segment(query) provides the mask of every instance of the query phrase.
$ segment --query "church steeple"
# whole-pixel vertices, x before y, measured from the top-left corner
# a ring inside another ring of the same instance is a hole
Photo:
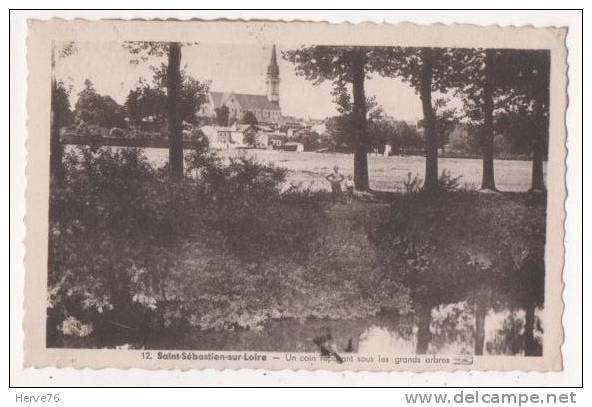
[[[273,45],[272,50],[271,59],[267,69],[267,76],[266,80],[267,90],[267,97],[269,101],[274,103],[279,104],[279,67],[277,62],[276,49],[275,45]]]

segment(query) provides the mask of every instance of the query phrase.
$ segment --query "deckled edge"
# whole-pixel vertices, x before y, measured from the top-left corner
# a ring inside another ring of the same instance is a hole
[[[481,29],[493,28],[504,29],[514,29],[553,30],[555,35],[563,36],[562,44],[565,56],[563,74],[565,78],[565,108],[562,115],[563,125],[565,129],[563,147],[564,158],[563,162],[564,196],[562,208],[562,249],[564,257],[566,252],[565,243],[567,214],[565,208],[568,193],[565,179],[568,170],[567,161],[569,150],[567,146],[568,129],[566,120],[569,103],[568,87],[569,83],[569,73],[567,37],[568,26],[503,25],[497,24],[482,25],[467,23],[443,23],[421,24],[405,21],[394,23],[384,21],[380,23],[372,21],[353,22],[345,21],[338,23],[324,20],[320,21],[293,19],[261,19],[257,18],[247,19],[241,18],[237,19],[225,18],[204,19],[195,17],[186,19],[170,18],[166,19],[156,18],[132,18],[128,19],[106,18],[89,19],[75,18],[69,19],[59,17],[48,19],[27,19],[26,59],[27,63],[26,90],[26,107],[25,166],[26,179],[25,186],[25,206],[24,223],[25,229],[23,262],[25,266],[25,292],[23,304],[23,335],[24,367],[39,369],[47,367],[53,367],[61,369],[92,370],[106,369],[123,370],[137,369],[142,370],[154,370],[187,371],[191,370],[238,371],[246,370],[261,373],[270,371],[277,372],[327,372],[337,374],[350,373],[448,373],[469,372],[473,373],[494,372],[529,372],[542,373],[563,370],[562,347],[566,344],[563,323],[563,316],[565,312],[565,284],[564,275],[565,257],[562,262],[560,299],[562,307],[558,361],[551,361],[554,366],[546,370],[480,370],[456,368],[444,370],[394,370],[390,369],[370,370],[345,370],[338,369],[330,370],[314,368],[308,369],[262,368],[258,367],[218,368],[209,367],[197,368],[155,368],[131,366],[125,368],[101,367],[75,367],[71,365],[42,363],[32,360],[33,356],[27,354],[28,337],[25,332],[29,326],[27,308],[27,292],[31,284],[31,277],[27,267],[31,255],[27,249],[30,238],[28,225],[31,219],[30,202],[33,192],[29,185],[29,176],[32,166],[29,160],[29,148],[32,141],[29,133],[31,118],[29,112],[31,91],[29,86],[31,78],[30,62],[31,58],[29,51],[32,41],[31,31],[36,22],[46,22],[55,20],[87,22],[123,22],[127,21],[142,22],[186,22],[279,23],[303,23],[319,25],[327,24],[337,26],[343,25],[362,26],[366,25],[379,26],[411,26],[419,28],[441,27],[458,28],[471,27]]]

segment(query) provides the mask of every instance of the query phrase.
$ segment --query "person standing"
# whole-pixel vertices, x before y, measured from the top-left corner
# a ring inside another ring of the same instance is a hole
[[[339,167],[334,165],[333,172],[325,178],[331,183],[332,198],[333,204],[341,200],[341,195],[342,191],[341,187],[341,183],[344,179],[343,175],[339,171]]]

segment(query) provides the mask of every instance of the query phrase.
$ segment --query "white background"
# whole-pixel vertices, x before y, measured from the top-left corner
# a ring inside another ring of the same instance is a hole
[[[582,258],[582,70],[582,15],[576,11],[407,11],[168,11],[72,11],[12,12],[10,26],[11,40],[3,45],[11,47],[10,109],[8,109],[8,88],[4,93],[4,115],[11,115],[10,136],[10,161],[6,149],[1,150],[6,162],[10,162],[10,266],[12,299],[9,322],[6,300],[0,317],[3,327],[11,326],[10,370],[12,386],[122,386],[405,386],[579,386],[582,382],[582,307],[581,284],[582,260],[590,265],[590,250]],[[423,24],[438,23],[462,23],[549,26],[568,26],[569,69],[568,148],[568,189],[566,233],[566,259],[564,277],[566,283],[564,323],[566,341],[563,347],[565,370],[559,373],[500,372],[434,373],[411,374],[405,373],[361,373],[233,371],[174,371],[148,372],[137,369],[127,370],[22,369],[22,331],[23,277],[24,199],[25,179],[24,175],[26,124],[25,99],[27,74],[25,60],[26,18],[49,18],[54,17],[95,19],[103,17],[120,18],[142,17],[209,18],[256,18],[317,20],[358,22],[363,21],[388,22],[411,21]],[[5,391],[1,398],[10,405],[15,404],[15,394],[61,393],[61,405],[96,405],[132,403],[161,406],[166,403],[211,404],[262,404],[300,405],[304,403],[339,405],[357,405],[361,403],[404,404],[403,390],[375,390],[355,391],[343,389],[329,392],[321,390],[292,390],[288,393],[266,393],[262,390],[215,390],[103,389],[64,389],[58,390],[12,389]],[[128,1],[107,0],[93,5],[101,7],[176,7],[207,6],[206,2],[144,1],[140,6]],[[39,1],[12,2],[11,7],[78,7],[80,2],[64,1],[46,3]],[[225,2],[224,7],[277,7],[281,2],[260,1],[241,2]],[[342,2],[334,5],[342,7],[395,7],[393,2]],[[537,7],[581,7],[585,2],[564,1],[559,4],[548,1],[536,1]],[[485,6],[508,7],[531,6],[525,2],[498,1]],[[449,7],[474,7],[476,2],[450,1],[444,4]],[[442,2],[415,1],[412,5],[419,7],[442,7]],[[7,367],[8,363],[8,334],[1,337]],[[294,6],[324,6],[317,1],[299,1]],[[0,370],[2,384],[8,384],[8,368]],[[579,405],[591,399],[580,391],[576,397]],[[583,178],[589,183],[592,178],[588,161]],[[3,258],[8,259],[7,242],[2,242]],[[8,12],[3,19],[5,34],[9,29]],[[8,184],[8,169],[5,165],[2,183]],[[9,63],[1,65],[7,79]],[[516,392],[532,392],[536,389],[523,389]],[[221,1],[209,4],[220,7]],[[3,53],[8,60],[8,48]],[[589,338],[589,326],[584,335]],[[281,1],[282,6],[293,6]]]

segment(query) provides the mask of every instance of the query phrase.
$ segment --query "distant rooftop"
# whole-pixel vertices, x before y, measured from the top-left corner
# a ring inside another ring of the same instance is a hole
[[[273,103],[268,100],[266,95],[243,94],[231,92],[230,93],[216,92],[210,92],[215,109],[223,105],[233,95],[244,110],[268,110],[279,111],[280,107],[277,103]]]

